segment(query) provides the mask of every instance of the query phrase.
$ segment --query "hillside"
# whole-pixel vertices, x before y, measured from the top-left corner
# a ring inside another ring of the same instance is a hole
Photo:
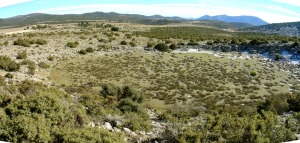
[[[12,27],[23,26],[40,23],[67,23],[76,21],[87,20],[104,20],[121,22],[138,23],[143,24],[160,25],[174,23],[180,22],[177,20],[185,20],[179,17],[163,17],[158,15],[150,16],[146,16],[135,14],[122,14],[111,12],[112,13],[97,12],[93,12],[95,13],[76,14],[58,15],[54,15],[37,13],[26,15],[18,16],[10,18],[0,20],[0,27]]]
[[[204,16],[203,16],[197,19],[198,20],[215,20],[227,22],[232,22],[247,23],[252,25],[256,25],[256,26],[268,24],[268,23],[261,19],[257,17],[253,16],[232,16],[222,15],[212,16],[206,15]]]
[[[265,33],[272,34],[277,34],[290,36],[294,36],[299,37],[300,35],[300,22],[292,22],[288,23],[279,23],[266,25],[254,27],[243,29],[242,30],[242,31],[253,32]]]
[[[212,20],[200,20],[192,22],[194,25],[197,25],[209,27],[221,29],[237,29],[253,27],[255,25],[248,24],[248,23],[232,22],[227,22]]]

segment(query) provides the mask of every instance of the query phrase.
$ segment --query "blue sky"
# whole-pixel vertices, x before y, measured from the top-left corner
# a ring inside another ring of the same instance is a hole
[[[300,21],[300,0],[0,0],[0,18],[4,18],[33,13],[65,14],[76,14],[99,11],[106,12],[114,12],[130,14],[134,14],[153,15],[157,14],[165,16],[178,16],[186,18],[197,18],[206,15],[219,15],[224,14],[233,16],[246,15],[257,16],[270,23]]]

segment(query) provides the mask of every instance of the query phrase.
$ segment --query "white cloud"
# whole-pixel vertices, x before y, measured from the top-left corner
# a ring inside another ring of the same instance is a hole
[[[298,0],[273,0],[273,1],[287,4],[300,7],[300,1]]]
[[[252,8],[243,7],[239,8],[235,7],[226,7],[209,5],[201,4],[155,4],[151,5],[135,4],[93,4],[91,5],[86,5],[65,7],[55,8],[38,11],[36,12],[40,13],[61,14],[79,14],[89,12],[101,11],[104,12],[116,12],[126,14],[135,14],[152,15],[159,14],[165,16],[178,16],[188,18],[197,18],[206,14],[213,15],[218,15],[225,14],[233,16],[248,15],[257,16],[270,23],[286,22],[293,21],[300,21],[300,16],[294,16],[296,17],[288,16],[285,14],[279,14],[272,12],[268,12],[257,9],[253,10]],[[292,12],[287,10],[279,7],[269,7],[269,9],[276,9],[280,11],[285,11],[287,14]]]
[[[18,4],[33,1],[31,0],[1,0],[0,3],[0,8],[3,7],[5,7]]]

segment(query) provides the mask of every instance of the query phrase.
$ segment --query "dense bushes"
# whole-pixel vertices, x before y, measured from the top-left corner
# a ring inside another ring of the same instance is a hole
[[[97,142],[104,143],[124,142],[124,136],[119,133],[111,133],[107,131],[96,128],[88,128],[86,126],[89,121],[88,117],[81,105],[75,102],[73,102],[70,96],[55,88],[47,88],[41,85],[27,81],[27,82],[17,86],[18,88],[23,89],[25,85],[32,85],[27,87],[31,88],[35,86],[35,90],[29,90],[32,92],[28,92],[27,96],[23,96],[22,98],[8,95],[0,96],[0,140],[12,142],[72,142],[76,143],[85,142]]]
[[[20,68],[20,64],[16,63],[16,62],[11,60],[9,57],[5,56],[0,56],[0,69],[2,69],[6,71],[12,72],[13,71],[18,71]]]
[[[48,44],[47,43],[47,41],[43,39],[29,40],[31,39],[25,38],[21,38],[17,39],[15,42],[14,40],[14,45],[17,45],[26,47],[30,47],[31,44],[44,45]]]
[[[14,40],[14,45],[17,45],[26,47],[30,47],[30,43],[32,43],[29,39],[23,38],[25,39],[20,38],[18,39],[15,41]]]

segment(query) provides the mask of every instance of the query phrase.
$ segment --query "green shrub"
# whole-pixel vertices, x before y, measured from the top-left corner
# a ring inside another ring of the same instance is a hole
[[[275,61],[278,61],[282,59],[282,56],[280,54],[276,54],[274,58]]]
[[[15,41],[14,40],[14,45],[17,45],[26,47],[30,47],[30,43],[33,41],[28,40],[30,39],[24,38],[25,39],[20,38],[18,39]]]
[[[172,50],[176,50],[178,48],[176,44],[173,43],[168,47]]]
[[[20,64],[16,63],[16,62],[11,60],[9,57],[5,56],[0,56],[0,69],[2,69],[6,71],[12,72],[13,71],[18,71],[20,68]]]
[[[6,46],[8,46],[9,42],[8,44],[8,41],[5,41],[4,44]]]
[[[5,79],[6,78],[1,75],[0,76],[0,86],[5,86],[6,84]],[[1,101],[0,103],[1,105]]]
[[[117,27],[113,27],[112,26],[111,31],[119,31],[119,28]]]
[[[207,41],[207,45],[213,45],[213,42],[211,41]]]
[[[46,69],[50,67],[50,65],[49,65],[44,62],[41,62],[37,65],[41,68]]]
[[[94,49],[90,47],[89,46],[86,50],[86,52],[91,53],[95,52],[94,51]]]
[[[27,57],[27,53],[24,49],[24,51],[18,53],[16,58],[19,59],[26,59]]]
[[[127,45],[127,42],[125,41],[121,41],[120,44],[123,45]]]
[[[11,78],[9,79],[13,78],[13,75],[11,73],[7,73],[5,76],[7,78]]]
[[[250,74],[250,76],[254,76],[253,77],[257,75],[258,74],[254,71],[251,71]]]
[[[131,47],[136,47],[137,44],[135,44],[137,43],[132,41],[129,43]]]
[[[35,74],[35,70],[36,68],[35,64],[29,64],[28,67],[28,73],[32,75],[34,75]]]
[[[81,49],[78,53],[82,55],[88,54],[87,53],[87,51],[85,49]]]
[[[47,41],[43,39],[36,39],[35,42],[36,44],[41,45],[46,45],[47,43]]]
[[[75,48],[78,47],[79,43],[78,41],[74,42],[68,42],[66,46],[71,48]]]
[[[150,48],[154,47],[154,43],[148,42],[147,45],[148,48]]]
[[[164,43],[160,43],[158,44],[153,48],[155,49],[162,52],[168,52],[169,51],[169,47]]]
[[[48,58],[46,58],[50,61],[54,61],[55,57],[53,56],[48,56]]]

